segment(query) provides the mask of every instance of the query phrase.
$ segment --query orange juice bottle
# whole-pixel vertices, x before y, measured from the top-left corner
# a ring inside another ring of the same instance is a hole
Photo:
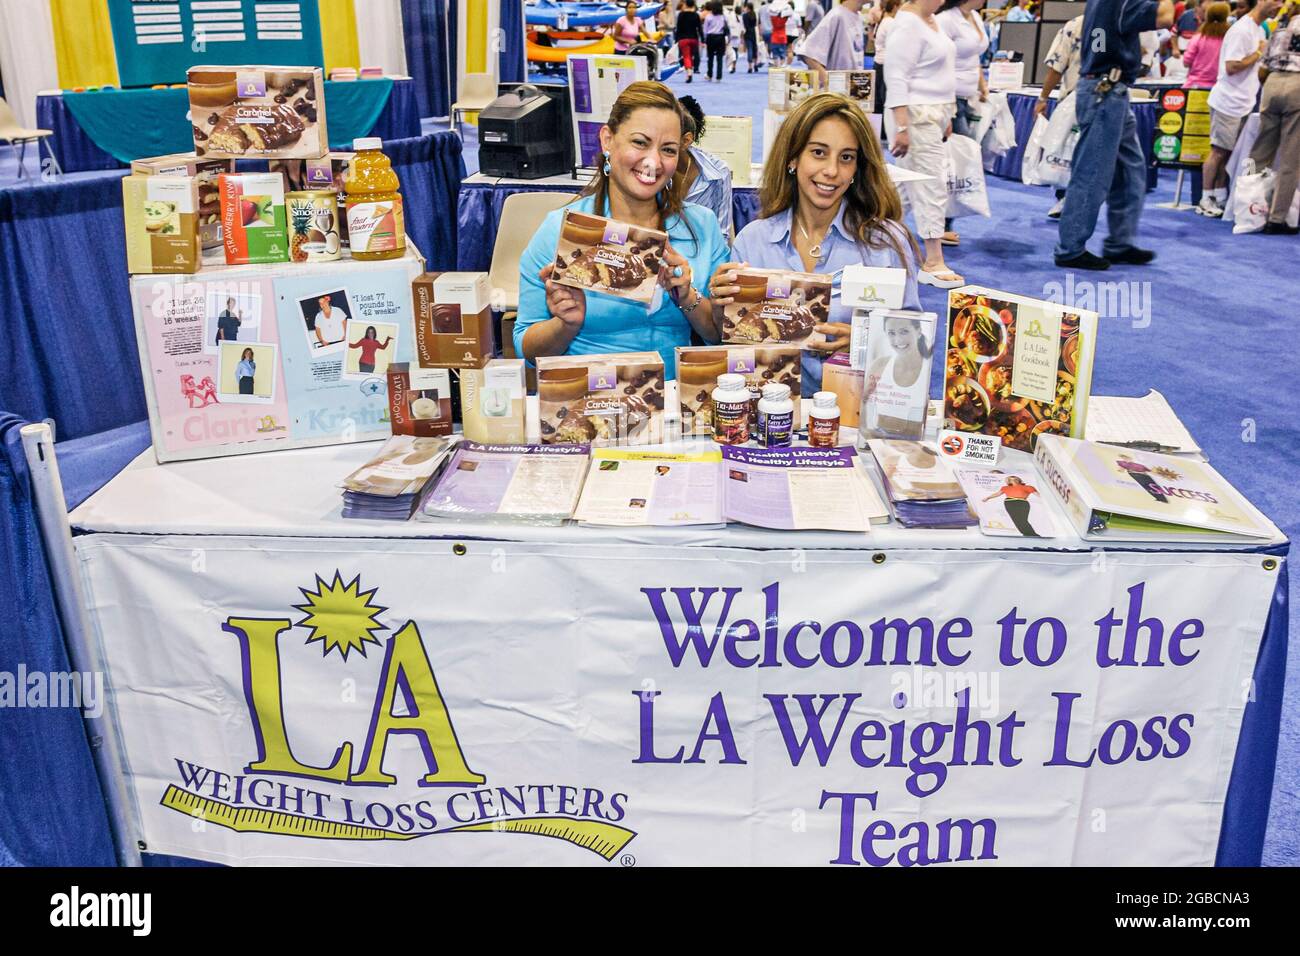
[[[401,258],[405,251],[405,237],[403,211],[398,178],[385,154],[381,151],[382,141],[378,137],[356,138],[353,144],[355,153],[345,185],[348,229],[352,259],[365,261]]]

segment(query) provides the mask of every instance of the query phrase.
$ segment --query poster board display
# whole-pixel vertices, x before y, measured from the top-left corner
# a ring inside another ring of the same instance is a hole
[[[155,455],[162,462],[374,439],[390,433],[385,375],[390,363],[415,361],[411,282],[422,271],[422,260],[408,238],[408,253],[403,259],[371,263],[347,259],[326,263],[225,266],[209,255],[201,272],[188,276],[140,275],[131,280],[132,301]]]
[[[576,162],[579,167],[594,167],[600,154],[599,131],[606,120],[619,93],[631,83],[648,79],[648,65],[644,56],[586,55],[571,55],[567,62],[569,95],[572,115]]]
[[[107,0],[119,79],[122,88],[185,82],[188,67],[203,64],[289,64],[324,67],[318,2],[314,0],[280,0],[271,4],[262,0],[226,0],[218,3],[200,0]]]
[[[733,186],[751,186],[753,127],[753,118],[749,116],[709,115],[706,119],[704,135],[696,145],[715,156],[731,170]]]
[[[1199,89],[1173,88],[1158,93],[1153,150],[1157,165],[1168,167],[1199,167],[1210,154],[1210,113],[1208,103],[1209,90]]]

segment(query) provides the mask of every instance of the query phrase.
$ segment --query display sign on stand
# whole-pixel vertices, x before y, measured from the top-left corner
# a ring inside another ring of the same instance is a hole
[[[998,60],[991,63],[989,67],[988,88],[993,91],[1017,90],[1025,86],[1025,63],[1021,61],[1010,61]]]
[[[423,261],[408,238],[405,258],[378,262],[343,260],[328,263],[227,266],[209,263],[197,274],[186,276],[139,275],[132,278],[132,299],[155,456],[162,462],[375,439],[388,436],[386,369],[390,363],[414,361],[411,283],[423,270]],[[370,337],[383,344],[377,348],[358,344]]]
[[[732,171],[732,186],[751,186],[751,161],[752,157],[753,121],[751,116],[706,116],[705,135],[699,139],[697,145],[717,157]]]
[[[1159,93],[1157,118],[1155,126],[1154,155],[1158,165],[1179,168],[1200,166],[1208,155],[1210,147],[1210,114],[1208,104],[1208,90],[1198,89],[1172,88]]]
[[[619,94],[632,82],[648,80],[648,64],[644,56],[572,55],[568,59],[568,83],[572,112],[576,162],[578,167],[594,167],[601,152],[599,131],[606,121]]]

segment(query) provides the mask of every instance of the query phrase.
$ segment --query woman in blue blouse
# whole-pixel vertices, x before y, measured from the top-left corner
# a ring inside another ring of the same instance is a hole
[[[841,96],[825,92],[805,99],[787,118],[777,134],[760,186],[761,214],[738,234],[730,257],[735,265],[833,275],[851,263],[908,270],[903,307],[920,311],[916,278],[917,245],[901,221],[903,213],[900,197],[887,172],[879,141],[857,104]],[[828,323],[818,324],[802,355],[801,393],[806,398],[821,389],[823,356],[849,347],[851,311],[835,298]],[[719,313],[738,291],[733,267],[723,267],[714,274],[710,286],[713,304]]]
[[[658,350],[664,359],[666,377],[675,377],[674,347],[690,344],[692,332],[708,343],[718,342],[721,331],[707,294],[707,280],[730,255],[727,244],[713,212],[683,200],[686,185],[676,173],[682,148],[681,108],[672,92],[661,83],[641,81],[629,85],[616,100],[606,124],[600,129],[601,165],[585,193],[569,208],[609,217],[618,221],[667,232],[670,240],[660,280],[667,290],[659,309],[649,313],[644,305],[559,285],[550,279],[564,209],[550,212],[520,259],[520,306],[513,336],[517,353],[530,361],[540,356]]]

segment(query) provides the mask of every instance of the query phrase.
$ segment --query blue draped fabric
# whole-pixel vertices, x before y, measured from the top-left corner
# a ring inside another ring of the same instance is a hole
[[[454,17],[454,3],[447,0],[402,0],[401,4],[407,69],[414,81],[420,117],[448,117],[454,97],[453,79],[454,75],[454,50],[448,39],[455,36],[449,21]]]
[[[502,82],[523,82],[526,78],[527,70],[523,8],[523,0],[500,0],[500,24],[503,42],[499,55],[499,77]]]
[[[1016,145],[1002,156],[996,159],[990,173],[999,177],[1020,181],[1024,154],[1034,123],[1034,105],[1037,97],[1025,94],[1008,93],[1007,97],[1009,106],[1015,119]],[[1148,191],[1155,189],[1159,170],[1155,165],[1154,146],[1155,124],[1157,115],[1156,102],[1131,102],[1137,126],[1137,132],[1148,164]],[[1048,116],[1055,108],[1057,101],[1053,99],[1048,106]]]
[[[457,206],[458,247],[457,268],[461,271],[485,271],[489,269],[502,209],[507,196],[520,192],[549,191],[579,192],[579,185],[529,185],[476,183],[463,185],[460,190]],[[737,234],[744,226],[757,217],[761,207],[757,189],[753,187],[733,187],[732,201],[733,227]]]
[[[70,707],[0,707],[0,864],[43,866],[107,866],[115,861],[106,808],[79,710]],[[19,434],[24,419],[0,411],[0,619],[6,623],[0,631],[0,673],[66,673],[71,670],[54,601],[48,567],[33,505],[29,474]]]
[[[186,118],[188,103],[185,89],[135,89],[42,95],[37,98],[38,125],[54,131],[48,141],[64,172],[120,168],[136,158],[193,150],[192,128]],[[325,82],[327,122],[332,148],[350,149],[353,138],[376,135],[386,140],[420,136],[420,116],[415,81],[380,78],[350,82]]]
[[[60,438],[74,438],[115,428],[147,418],[131,307],[122,222],[120,174],[106,173],[81,179],[67,179],[0,191],[0,247],[8,252],[0,261],[0,355],[6,356],[0,380],[0,406],[31,420],[55,418]],[[407,231],[432,270],[454,270],[457,251],[454,205],[465,171],[460,138],[453,132],[437,132],[424,137],[386,141],[385,149],[399,176],[407,212]]]

